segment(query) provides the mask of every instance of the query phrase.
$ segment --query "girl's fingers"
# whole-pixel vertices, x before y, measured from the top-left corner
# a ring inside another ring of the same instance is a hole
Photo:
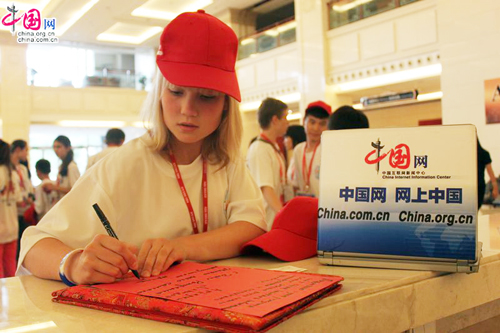
[[[170,254],[170,255],[166,261],[165,261],[161,270],[161,272],[164,272],[165,271],[176,262],[181,262],[185,259],[184,258],[181,252],[177,250],[174,249]]]
[[[138,259],[138,269],[140,273],[142,273],[144,269],[144,265],[149,252],[152,245],[150,240],[148,240],[144,242],[139,252]]]
[[[145,262],[143,270],[143,276],[148,277],[151,275],[157,275],[159,274],[164,261],[171,251],[172,249],[169,243],[159,239],[154,241],[150,249]],[[155,267],[161,267],[154,270],[152,269]]]
[[[114,267],[118,268],[122,275],[126,274],[129,270],[129,268],[123,257],[111,251],[109,251],[105,253],[100,253],[96,254],[97,259]],[[107,273],[103,271],[103,273],[105,273],[106,274]]]
[[[114,238],[106,235],[98,235],[93,239],[103,247],[109,250],[122,257],[125,262],[128,272],[128,268],[133,269],[137,269],[138,265],[137,257],[136,256],[137,248],[130,244],[125,243]],[[104,253],[100,258],[104,258]],[[114,262],[110,262],[111,264],[116,263]]]
[[[123,275],[121,269],[100,259],[91,250],[83,252],[79,257],[71,276],[74,281],[79,284],[106,283],[114,282],[117,278],[121,278]]]

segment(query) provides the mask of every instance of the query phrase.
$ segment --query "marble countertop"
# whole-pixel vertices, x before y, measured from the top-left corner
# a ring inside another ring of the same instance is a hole
[[[500,214],[480,217],[479,222],[479,238],[483,243],[483,255],[479,272],[474,274],[454,274],[437,272],[329,266],[320,265],[316,258],[290,263],[285,263],[268,256],[242,257],[218,261],[217,264],[261,268],[276,268],[290,265],[307,269],[307,272],[344,276],[343,288],[331,296],[322,300],[304,312],[275,327],[271,332],[309,332],[313,331],[346,332],[399,332],[415,327],[500,299],[500,286],[498,279],[500,272]],[[140,332],[149,331],[190,332],[205,331],[199,329],[136,318],[51,302],[51,292],[65,287],[61,282],[44,280],[31,276],[0,279],[0,330],[17,328],[34,329],[43,328],[43,332]]]

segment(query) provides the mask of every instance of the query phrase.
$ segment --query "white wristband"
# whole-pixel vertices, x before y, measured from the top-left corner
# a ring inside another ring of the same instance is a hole
[[[61,279],[62,282],[69,286],[75,286],[76,284],[67,277],[65,273],[66,266],[66,262],[67,264],[69,258],[75,254],[83,252],[84,250],[83,248],[79,248],[71,251],[66,254],[61,261],[59,267],[59,275]]]

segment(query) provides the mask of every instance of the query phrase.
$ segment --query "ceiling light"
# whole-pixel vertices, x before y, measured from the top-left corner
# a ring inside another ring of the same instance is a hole
[[[359,90],[377,87],[386,86],[386,85],[404,82],[420,79],[438,76],[441,74],[442,68],[441,64],[434,64],[432,65],[396,72],[348,82],[336,84],[334,87],[335,92],[342,93]]]
[[[65,127],[100,127],[117,128],[126,126],[124,121],[99,121],[77,120],[63,120],[58,122],[58,125]]]
[[[295,93],[273,97],[274,98],[280,100],[285,103],[292,103],[300,101],[301,96],[302,95],[298,92]],[[262,102],[263,101],[256,101],[252,102],[240,103],[240,110],[244,112],[247,111],[257,110]]]
[[[286,117],[286,118],[288,121],[301,119],[302,115],[298,112],[296,113],[289,113]]]
[[[130,36],[117,34],[107,33],[102,33],[98,35],[96,39],[100,41],[117,42],[122,43],[135,44],[137,45],[142,43],[146,40],[159,33],[164,29],[160,27],[151,27],[145,32],[139,36]]]
[[[176,13],[154,10],[138,7],[130,14],[133,16],[144,17],[149,18],[153,18],[157,19],[170,21],[174,19],[177,15]]]
[[[241,103],[239,109],[244,112],[246,111],[257,110],[261,103],[261,101],[255,101],[253,102]]]
[[[205,7],[213,3],[213,0],[199,0],[190,3],[187,5],[179,9],[179,12],[164,11],[156,9],[149,8],[145,8],[144,5],[135,9],[131,14],[132,16],[136,16],[171,21],[181,13],[186,12],[193,12]]]
[[[150,122],[146,121],[137,121],[132,123],[132,126],[139,128],[151,128],[152,126],[152,124]]]
[[[79,11],[72,16],[69,20],[56,30],[58,36],[61,36],[72,26],[87,12],[100,0],[91,0],[83,6]]]
[[[298,92],[290,94],[289,94],[276,97],[276,99],[278,99],[285,103],[291,103],[300,101],[301,96],[302,95]]]
[[[344,12],[366,3],[373,1],[371,0],[355,0],[353,1],[342,5],[338,5],[336,4],[332,6],[333,10],[337,12]]]
[[[279,32],[277,29],[270,29],[272,30],[268,30],[264,32],[264,34],[270,36],[274,37],[278,36]]]
[[[419,94],[417,97],[418,102],[419,101],[423,101],[438,100],[442,98],[443,96],[443,92],[441,91],[436,92],[423,94]]]
[[[255,42],[255,39],[253,38],[247,38],[242,40],[241,41],[240,43],[242,46],[253,43]]]
[[[287,31],[291,29],[296,28],[296,21],[291,21],[291,22],[283,24],[283,25],[277,27],[278,32],[283,33],[281,32]]]

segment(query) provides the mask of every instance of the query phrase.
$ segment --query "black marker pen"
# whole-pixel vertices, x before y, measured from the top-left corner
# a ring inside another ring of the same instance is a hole
[[[97,203],[96,202],[93,206],[93,207],[100,220],[107,232],[109,236],[110,236],[118,240],[118,237],[112,228],[109,222]],[[139,273],[135,270],[131,269],[132,272],[136,278],[140,279],[140,277]]]

